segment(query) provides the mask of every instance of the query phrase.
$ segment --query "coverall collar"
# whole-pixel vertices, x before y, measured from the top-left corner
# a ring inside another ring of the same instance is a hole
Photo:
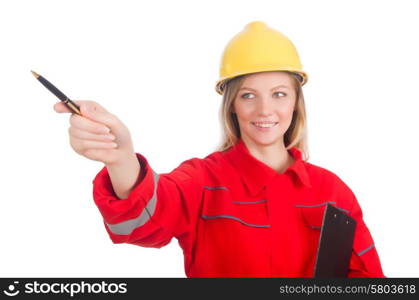
[[[298,148],[294,147],[287,150],[293,157],[295,161],[283,174],[279,174],[273,169],[264,163],[255,158],[248,150],[242,139],[239,139],[235,145],[225,152],[225,155],[240,172],[241,176],[252,195],[258,194],[263,187],[265,187],[274,176],[293,173],[297,176],[292,176],[294,184],[297,185],[296,178],[303,185],[310,188],[311,184],[309,178],[306,168],[302,159],[302,153]]]

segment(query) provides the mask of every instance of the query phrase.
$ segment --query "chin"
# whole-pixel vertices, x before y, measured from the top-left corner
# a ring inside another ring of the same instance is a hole
[[[253,136],[249,138],[257,145],[262,146],[270,146],[276,144],[280,144],[282,141],[282,137],[265,137],[257,136]]]

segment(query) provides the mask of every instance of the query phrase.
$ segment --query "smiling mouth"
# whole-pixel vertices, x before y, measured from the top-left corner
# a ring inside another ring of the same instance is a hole
[[[251,124],[257,127],[262,128],[269,128],[273,127],[279,123],[277,122],[251,122]]]

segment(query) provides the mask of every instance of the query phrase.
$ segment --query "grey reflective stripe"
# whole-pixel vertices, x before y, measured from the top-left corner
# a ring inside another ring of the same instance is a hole
[[[204,186],[205,189],[212,190],[228,190],[226,187],[222,186],[216,186],[212,187],[208,186]]]
[[[159,175],[152,170],[154,182],[154,190],[152,198],[148,202],[148,203],[144,209],[138,217],[133,219],[122,222],[115,224],[106,224],[110,230],[113,234],[124,235],[128,235],[132,233],[135,229],[145,224],[150,218],[154,213],[156,205],[157,199],[157,188],[159,179]],[[119,201],[124,201],[123,199]]]
[[[365,249],[366,250],[360,251],[359,253],[355,253],[359,256],[360,256],[372,249],[375,245],[373,243],[372,245]]]
[[[321,227],[319,226],[312,226],[310,225],[312,229],[321,229]]]
[[[320,203],[322,204],[310,205],[295,205],[295,207],[302,207],[311,208],[318,207],[324,205],[328,204],[326,203],[336,204],[336,202],[332,201],[327,201],[329,202]]]
[[[338,209],[347,213],[349,213],[349,211],[338,207],[335,207]]]
[[[233,201],[233,203],[240,204],[254,204],[266,202],[268,200],[260,200],[258,201]]]
[[[325,202],[320,204],[314,205],[295,205],[295,207],[297,207],[312,208],[317,207],[328,204],[328,203],[332,204],[336,204],[336,202],[332,201],[328,201],[330,202]],[[349,214],[349,211],[345,209],[337,207],[338,206],[335,206],[336,208]]]
[[[210,216],[202,215],[202,218],[206,219],[210,219],[225,218],[232,219],[238,221],[243,224],[249,226],[253,227],[257,227],[266,228],[271,226],[269,225],[265,225],[251,224],[247,223],[236,217],[231,216],[227,215],[220,215]]]

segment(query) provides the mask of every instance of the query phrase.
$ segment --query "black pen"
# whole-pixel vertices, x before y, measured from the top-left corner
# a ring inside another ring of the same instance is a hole
[[[78,105],[77,105],[72,101],[58,89],[51,83],[43,77],[35,72],[31,71],[32,73],[41,83],[43,85],[51,92],[61,100],[70,110],[79,115],[81,115],[80,109]]]

